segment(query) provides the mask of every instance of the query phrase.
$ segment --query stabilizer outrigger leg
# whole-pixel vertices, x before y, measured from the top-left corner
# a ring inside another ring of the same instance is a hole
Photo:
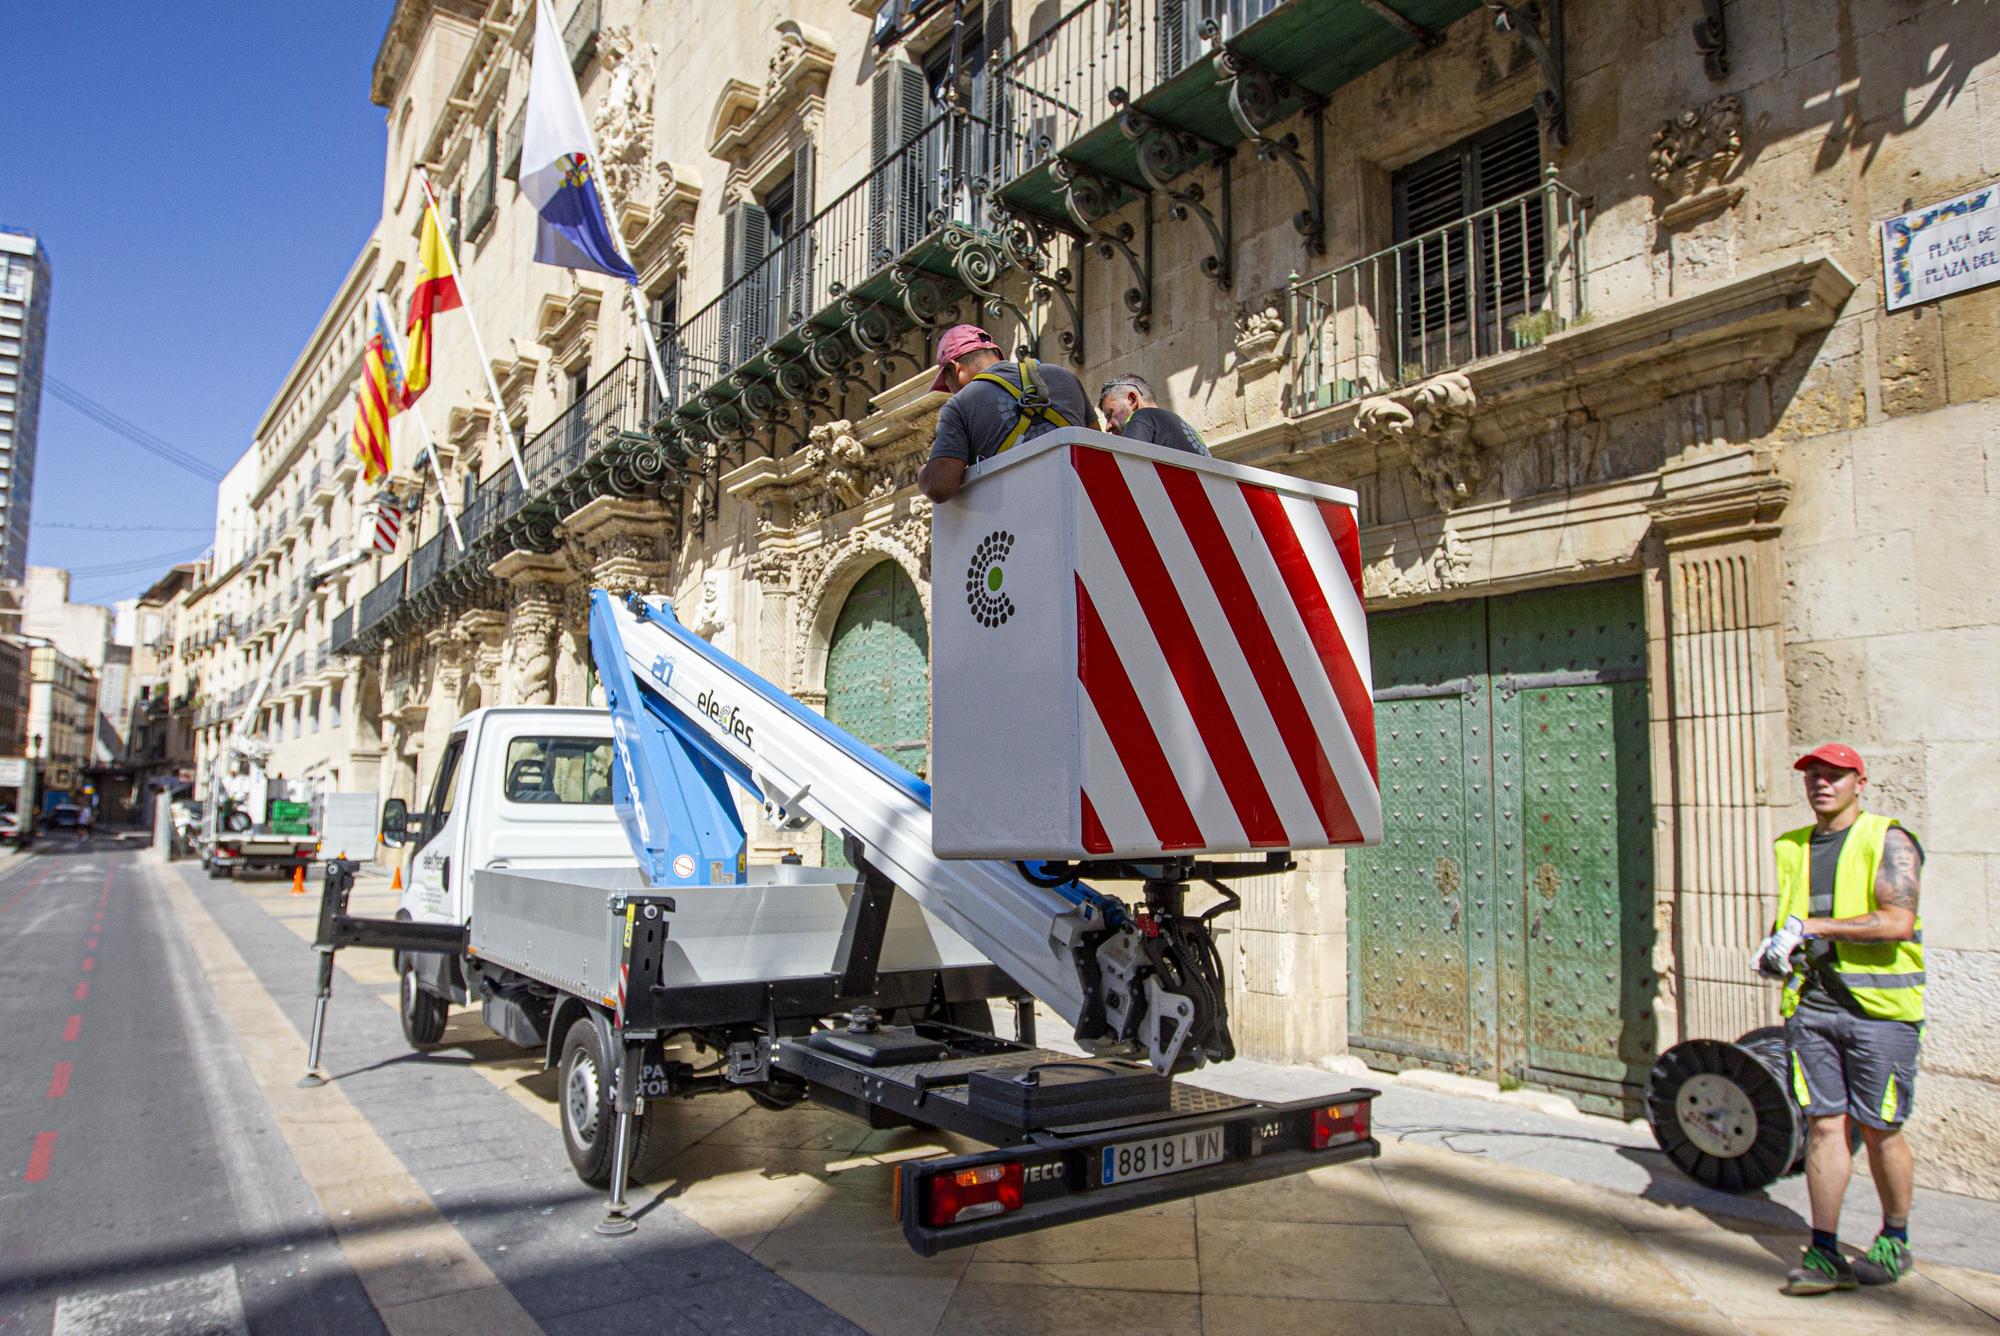
[[[637,1222],[631,1218],[626,1198],[640,1072],[641,1046],[627,1043],[621,1034],[617,1039],[617,1081],[614,1098],[616,1117],[612,1170],[605,1215],[594,1227],[596,1233],[605,1236],[620,1236],[638,1230]]]

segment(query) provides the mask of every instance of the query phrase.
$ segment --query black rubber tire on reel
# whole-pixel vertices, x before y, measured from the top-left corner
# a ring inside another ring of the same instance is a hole
[[[1805,1121],[1792,1096],[1787,1072],[1788,1058],[1782,1029],[1771,1027],[1751,1032],[1735,1043],[1709,1039],[1689,1040],[1663,1053],[1649,1075],[1646,1096],[1647,1119],[1663,1152],[1698,1183],[1723,1191],[1744,1192],[1760,1189],[1802,1165],[1805,1146]]]

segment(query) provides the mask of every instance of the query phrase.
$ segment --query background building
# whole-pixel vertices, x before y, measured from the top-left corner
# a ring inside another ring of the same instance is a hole
[[[32,646],[30,700],[28,715],[29,755],[38,759],[40,770],[39,789],[44,807],[57,801],[84,802],[84,789],[89,785],[97,694],[97,679],[88,665],[50,644],[43,643]]]
[[[1808,818],[1789,759],[1831,737],[1869,755],[1872,801],[1924,838],[1930,989],[1921,1171],[1931,1184],[2000,1193],[2000,1058],[1987,1017],[2000,1005],[2000,840],[1990,777],[2000,765],[1999,585],[1962,572],[2000,518],[1993,443],[2000,438],[2000,286],[1965,288],[1907,242],[2000,177],[1987,108],[2000,96],[2000,59],[1982,8],[1940,0],[1852,0],[1833,21],[1803,2],[1715,9],[1692,0],[1565,7],[1462,0],[1085,0],[1084,4],[569,0],[558,11],[601,154],[598,172],[638,270],[651,328],[641,330],[616,284],[531,263],[534,214],[516,187],[534,7],[519,0],[401,0],[371,74],[386,120],[382,215],[364,262],[398,309],[406,305],[425,170],[437,185],[491,361],[482,368],[458,314],[442,318],[427,397],[444,484],[404,466],[393,484],[417,501],[398,552],[326,600],[327,650],[343,667],[351,783],[419,806],[452,722],[481,704],[589,700],[588,589],[663,591],[702,634],[919,773],[927,766],[931,595],[929,504],[913,488],[942,396],[928,391],[935,333],[961,318],[1096,382],[1137,370],[1228,459],[1337,483],[1359,493],[1388,837],[1379,849],[1305,856],[1297,873],[1249,881],[1228,941],[1238,1043],[1260,1058],[1429,1066],[1566,1093],[1590,1109],[1632,1114],[1656,1052],[1691,1035],[1736,1036],[1773,1018],[1776,996],[1743,969],[1771,914],[1770,838]],[[221,506],[260,533],[310,479],[309,435],[352,395],[354,364],[315,352],[359,310],[350,277]],[[289,579],[304,523],[287,516],[277,539],[217,562],[205,602],[256,607]],[[755,858],[826,846],[770,829],[745,805]],[[257,643],[215,670],[239,691]],[[265,725],[297,740],[298,693]],[[661,394],[642,354],[651,337],[668,376]],[[338,533],[344,493],[311,510]]]
[[[26,570],[42,376],[52,290],[52,275],[47,253],[31,231],[0,225],[0,581],[21,582]]]
[[[183,598],[180,651],[195,696],[193,754],[198,791],[205,796],[209,764],[231,735],[268,667],[272,683],[249,728],[272,747],[269,772],[284,779],[294,799],[313,802],[335,792],[375,793],[379,763],[378,724],[350,709],[357,680],[373,678],[373,666],[331,653],[338,615],[381,575],[380,561],[349,570],[314,594],[306,589],[307,572],[357,542],[361,507],[376,490],[362,486],[358,461],[347,448],[354,391],[375,282],[378,246],[372,239],[362,250],[258,425],[253,444],[229,471],[219,489],[214,556]],[[300,614],[297,632],[285,635],[295,612]],[[415,424],[404,418],[398,440]]]

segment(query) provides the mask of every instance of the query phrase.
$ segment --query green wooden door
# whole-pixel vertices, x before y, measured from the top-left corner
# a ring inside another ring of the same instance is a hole
[[[1391,1066],[1428,1065],[1563,1089],[1591,1108],[1624,1112],[1632,1105],[1651,1059],[1653,857],[1642,600],[1637,584],[1624,582],[1424,608],[1370,619],[1385,832],[1382,846],[1348,855],[1351,1047]]]
[[[1408,1063],[1477,1069],[1473,949],[1476,914],[1468,906],[1489,904],[1492,861],[1483,741],[1486,719],[1482,609],[1470,603],[1371,619],[1370,636],[1376,694],[1378,764],[1386,826],[1382,845],[1349,853],[1350,1045],[1399,1067]]]
[[[1502,954],[1502,1064],[1532,1083],[1557,1086],[1591,1102],[1620,1101],[1644,1080],[1652,1059],[1652,956],[1655,906],[1643,603],[1636,582],[1528,594],[1492,601],[1489,624],[1498,778],[1520,797],[1501,804],[1502,913],[1507,930],[1519,936]]]
[[[919,596],[913,583],[896,562],[886,560],[871,568],[852,589],[835,624],[828,655],[826,681],[828,718],[917,775],[928,774],[928,633]],[[824,858],[827,866],[844,866],[839,831],[824,832]]]

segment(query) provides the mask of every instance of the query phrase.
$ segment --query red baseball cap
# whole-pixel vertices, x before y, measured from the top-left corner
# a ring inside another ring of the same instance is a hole
[[[1851,747],[1841,743],[1825,743],[1802,756],[1795,762],[1794,769],[1803,771],[1815,760],[1840,768],[1853,770],[1862,778],[1866,777],[1865,763],[1860,754]]]
[[[999,346],[983,328],[970,324],[960,324],[947,329],[939,341],[937,355],[938,374],[931,387],[934,392],[949,391],[954,387],[948,378],[947,369],[950,363],[967,354],[982,349],[1002,351]]]

